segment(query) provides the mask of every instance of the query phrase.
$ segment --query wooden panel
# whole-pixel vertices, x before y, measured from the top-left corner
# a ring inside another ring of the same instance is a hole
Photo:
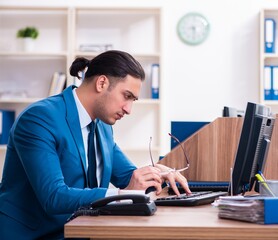
[[[264,174],[267,179],[278,179],[278,163],[277,159],[278,155],[278,123],[277,114],[276,117],[275,124],[274,126],[271,141],[270,147],[267,160],[266,162]]]
[[[233,166],[243,122],[243,118],[218,118],[211,123],[206,125],[184,141],[182,143],[189,157],[190,163],[190,168],[183,173],[185,177],[192,181],[229,181],[230,177],[230,170]],[[277,128],[278,121],[276,121],[274,126],[272,139],[269,151],[268,158],[266,162],[265,175],[268,179],[278,179],[278,164],[277,160],[278,152],[278,126]],[[163,158],[160,162],[166,165],[177,169],[186,166],[186,162],[181,147],[177,146]]]

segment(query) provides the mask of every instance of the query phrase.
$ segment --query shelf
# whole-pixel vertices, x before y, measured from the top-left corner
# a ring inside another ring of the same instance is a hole
[[[157,58],[157,60],[160,56],[160,53],[147,54],[141,53],[143,54],[137,53],[128,52],[135,58],[138,59],[152,59]],[[100,52],[94,52],[76,51],[75,54],[75,56],[83,56],[94,57],[100,54]]]
[[[5,13],[12,14],[18,14],[20,13],[25,15],[36,14],[41,14],[42,12],[46,14],[58,14],[56,13],[63,14],[67,14],[68,8],[66,7],[52,7],[44,6],[40,7],[30,6],[14,6],[10,5],[12,6],[1,6],[0,9],[1,14]],[[53,12],[54,11],[56,12]]]
[[[0,103],[6,103],[21,104],[31,103],[41,100],[41,98],[0,98]]]
[[[278,56],[278,54],[276,53],[267,53],[263,54],[263,57],[266,58],[277,58]]]
[[[5,57],[23,57],[30,58],[34,57],[38,58],[50,58],[55,57],[53,58],[60,57],[67,57],[67,52],[20,52],[22,51],[14,52],[5,52],[1,51],[0,54],[0,56]]]

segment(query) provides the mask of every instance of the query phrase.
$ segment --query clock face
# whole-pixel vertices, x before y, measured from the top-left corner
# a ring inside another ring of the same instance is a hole
[[[207,37],[209,33],[210,27],[209,23],[205,17],[198,13],[189,13],[185,15],[179,20],[177,27],[178,35],[183,42],[187,44],[193,45],[197,45],[202,43]]]

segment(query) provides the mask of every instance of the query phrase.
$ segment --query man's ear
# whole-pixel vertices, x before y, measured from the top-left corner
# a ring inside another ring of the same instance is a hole
[[[109,85],[109,81],[107,77],[105,75],[101,75],[97,77],[96,82],[96,91],[98,92],[102,92],[102,91],[107,89]]]

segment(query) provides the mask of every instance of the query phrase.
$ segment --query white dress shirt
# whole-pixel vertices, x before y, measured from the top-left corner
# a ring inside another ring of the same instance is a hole
[[[90,124],[92,120],[88,113],[80,101],[76,93],[76,88],[73,89],[73,94],[77,108],[78,112],[81,129],[83,139],[83,143],[86,155],[86,165],[88,169],[88,159],[87,155],[88,149],[88,138],[89,130],[88,125]],[[98,149],[97,144],[95,144],[96,159],[96,173],[98,185],[99,187],[102,177],[103,163],[100,149]],[[113,189],[108,189],[105,196],[118,195],[119,189],[115,188],[111,188]],[[94,139],[95,143],[96,143],[96,136],[95,134]],[[94,122],[97,124],[97,121]]]

